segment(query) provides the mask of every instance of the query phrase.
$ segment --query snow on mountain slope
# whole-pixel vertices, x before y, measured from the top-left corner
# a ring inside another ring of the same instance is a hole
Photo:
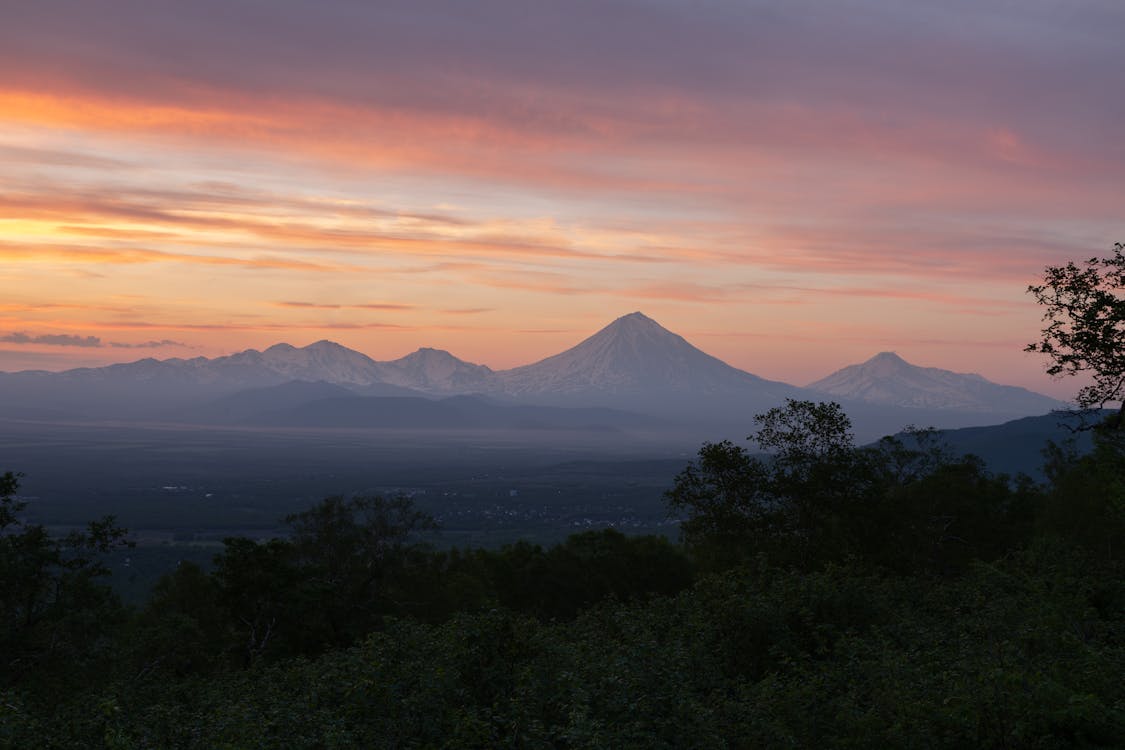
[[[146,359],[100,368],[83,368],[57,373],[60,378],[79,381],[99,380],[125,382],[152,382],[161,381],[205,385],[222,385],[232,387],[253,387],[276,384],[292,380],[321,381],[342,384],[364,385],[381,379],[382,366],[363,354],[329,341],[320,341],[300,349],[283,342],[262,351],[252,349],[211,359],[199,356],[191,359],[173,358],[165,360]]]
[[[765,380],[731,366],[703,352],[641,313],[635,312],[618,319],[572,348],[536,363],[496,373],[505,393],[512,395],[560,395],[590,392],[627,394],[642,391],[678,391],[686,393],[715,395],[750,389],[782,392],[797,391],[792,386]]]
[[[229,357],[212,360],[212,367],[219,369],[243,365],[253,365],[264,368],[289,380],[321,381],[338,384],[364,385],[381,380],[384,369],[381,365],[365,355],[331,341],[322,340],[302,348],[294,347],[286,343],[277,344],[260,353],[252,349]]]
[[[963,374],[937,368],[914,366],[892,352],[883,352],[862,363],[848,366],[806,387],[835,396],[873,403],[916,408],[942,409],[1009,414],[1042,414],[1054,409],[1066,408],[1066,404],[1022,388],[996,384],[976,374]]]

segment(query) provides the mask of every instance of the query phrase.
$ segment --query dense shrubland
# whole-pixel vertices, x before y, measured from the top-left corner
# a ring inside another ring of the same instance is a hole
[[[185,563],[161,580],[142,609],[125,609],[100,580],[97,555],[124,540],[110,518],[60,540],[21,520],[17,476],[5,475],[0,486],[0,639],[0,746],[13,747],[961,747],[1034,748],[1125,746],[1125,445],[1120,430],[1099,430],[1092,454],[1050,451],[1045,485],[991,474],[977,459],[949,455],[924,431],[864,448],[853,445],[846,416],[835,405],[792,402],[758,417],[757,443],[772,459],[728,443],[706,444],[668,490],[669,507],[682,519],[683,543],[606,531],[582,533],[550,549],[522,542],[495,550],[444,550],[427,543],[433,522],[404,499],[332,498],[287,519],[292,535],[262,543],[229,538],[210,571]]]

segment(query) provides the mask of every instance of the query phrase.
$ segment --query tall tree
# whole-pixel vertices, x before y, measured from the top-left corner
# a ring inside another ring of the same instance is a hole
[[[1093,381],[1079,390],[1076,400],[1081,408],[1104,407],[1107,403],[1122,401],[1120,411],[1106,425],[1113,429],[1121,429],[1125,420],[1125,285],[1125,243],[1115,243],[1113,256],[1089,258],[1080,265],[1073,262],[1046,268],[1043,284],[1029,286],[1028,290],[1044,308],[1042,340],[1027,345],[1025,351],[1046,354],[1052,362],[1046,371],[1053,377],[1089,373]]]
[[[687,514],[681,525],[686,544],[707,559],[706,564],[726,565],[748,555],[777,553],[805,563],[848,546],[840,521],[850,514],[850,506],[867,492],[870,483],[863,453],[855,448],[848,419],[839,404],[788,399],[785,405],[755,416],[759,431],[749,438],[771,456],[758,457],[727,441],[704,444],[697,460],[679,474],[665,497],[673,511]]]

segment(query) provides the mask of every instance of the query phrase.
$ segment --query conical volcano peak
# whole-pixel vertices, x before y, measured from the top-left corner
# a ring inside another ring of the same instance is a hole
[[[640,312],[633,312],[619,318],[568,350],[539,362],[503,372],[501,376],[508,390],[514,393],[574,393],[595,391],[603,393],[624,393],[646,391],[713,393],[759,381],[756,377],[732,367],[696,348],[679,335],[668,330]]]
[[[639,311],[636,311],[619,317],[609,325],[622,324],[632,325],[641,324],[660,325],[656,321]]]
[[[633,312],[616,319],[589,338],[591,339],[623,337],[633,338],[639,337],[657,340],[662,339],[684,340],[681,337],[665,328],[651,318],[640,312]]]

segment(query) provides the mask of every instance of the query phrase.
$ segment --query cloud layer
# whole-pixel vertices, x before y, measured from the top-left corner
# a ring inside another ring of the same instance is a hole
[[[1022,292],[1045,265],[1106,250],[1123,237],[1119,202],[1125,178],[1125,100],[1119,94],[1125,7],[1113,0],[1013,4],[996,0],[948,2],[625,2],[526,3],[509,0],[305,4],[207,0],[188,3],[72,0],[8,8],[0,33],[0,274],[7,292],[0,321],[20,347],[125,348],[188,341],[206,354],[269,344],[278,331],[300,342],[341,331],[344,342],[383,358],[425,342],[498,367],[525,363],[573,342],[620,313],[640,308],[741,366],[770,377],[806,380],[883,348],[897,348],[912,359],[1041,388],[1039,366],[1018,351],[1038,330],[1038,312]]]

